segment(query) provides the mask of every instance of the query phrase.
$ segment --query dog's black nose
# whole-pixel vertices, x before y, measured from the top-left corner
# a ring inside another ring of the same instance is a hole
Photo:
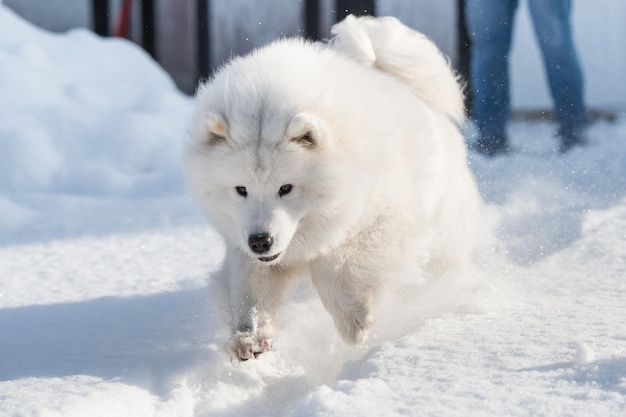
[[[273,240],[272,236],[266,233],[260,234],[250,235],[248,241],[249,246],[254,253],[261,254],[268,252],[272,246]]]

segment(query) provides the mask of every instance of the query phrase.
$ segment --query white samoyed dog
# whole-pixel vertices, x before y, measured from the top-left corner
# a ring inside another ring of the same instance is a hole
[[[226,277],[231,306],[232,337],[228,351],[241,361],[253,358],[270,348],[277,329],[277,319],[285,292],[295,277],[308,276],[343,340],[351,345],[364,341],[373,322],[372,309],[380,294],[395,276],[410,274],[441,274],[463,268],[471,262],[481,200],[466,160],[466,147],[457,127],[464,117],[462,92],[449,64],[431,41],[392,18],[348,17],[332,28],[333,38],[328,44],[317,44],[298,39],[281,39],[242,57],[233,59],[197,89],[196,108],[188,129],[183,165],[188,188],[214,226],[220,230],[227,242]]]

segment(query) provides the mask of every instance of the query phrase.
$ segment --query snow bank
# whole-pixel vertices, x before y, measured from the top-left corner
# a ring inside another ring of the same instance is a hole
[[[0,178],[0,187],[7,198],[20,193],[69,193],[81,195],[155,195],[181,191],[178,167],[179,141],[183,133],[190,101],[178,92],[167,74],[136,46],[123,40],[98,38],[91,32],[81,29],[58,35],[39,30],[19,18],[6,7],[0,6],[0,109],[3,121],[0,125],[0,164],[3,174]]]

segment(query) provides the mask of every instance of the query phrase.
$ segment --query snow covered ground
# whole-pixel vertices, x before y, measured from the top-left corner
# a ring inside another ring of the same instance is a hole
[[[276,351],[244,363],[231,362],[221,348],[227,334],[211,301],[210,275],[219,268],[224,252],[223,242],[186,196],[179,173],[178,152],[192,100],[178,93],[169,78],[140,49],[122,40],[99,39],[81,30],[57,36],[34,28],[0,6],[0,416],[421,416],[626,416],[626,117],[592,125],[590,146],[558,157],[551,123],[512,123],[511,131],[516,153],[490,161],[474,155],[471,162],[488,203],[486,216],[497,229],[498,243],[484,258],[481,271],[465,284],[446,279],[388,299],[381,306],[379,323],[367,345],[353,348],[341,344],[326,313],[305,284],[296,289],[286,308]]]

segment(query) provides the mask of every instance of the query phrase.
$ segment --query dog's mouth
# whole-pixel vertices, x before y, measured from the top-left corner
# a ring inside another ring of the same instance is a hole
[[[260,260],[262,262],[266,263],[274,261],[279,258],[279,257],[281,254],[281,252],[271,256],[263,257],[259,257],[258,260]]]

